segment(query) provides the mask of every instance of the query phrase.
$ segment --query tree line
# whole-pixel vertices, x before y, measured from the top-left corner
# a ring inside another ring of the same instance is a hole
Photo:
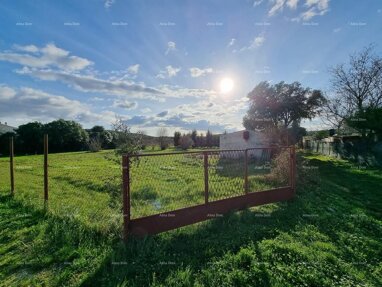
[[[116,132],[105,130],[105,128],[101,126],[96,126],[86,131],[80,124],[74,121],[60,119],[45,124],[36,121],[21,125],[13,132],[8,132],[0,135],[0,154],[9,154],[9,138],[14,136],[15,151],[19,154],[38,154],[43,152],[43,138],[44,134],[49,134],[49,152],[67,152],[87,150],[90,148],[92,143],[96,142],[101,149],[115,148],[116,138]]]
[[[215,134],[214,134],[209,130],[207,131],[205,135],[202,133],[198,133],[197,130],[193,130],[192,132],[186,133],[181,134],[181,132],[177,131],[174,132],[174,145],[175,147],[179,147],[183,149],[187,149],[191,147],[197,148],[212,147],[218,147],[219,145],[219,135]]]

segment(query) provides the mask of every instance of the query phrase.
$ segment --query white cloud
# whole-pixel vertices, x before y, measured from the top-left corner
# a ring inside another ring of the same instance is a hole
[[[319,10],[323,10],[328,9],[329,4],[329,0],[306,0],[305,6],[309,7],[316,6]]]
[[[144,108],[140,110],[142,113],[150,113],[153,111],[149,108]]]
[[[134,64],[136,65],[132,65],[128,67],[127,71],[131,74],[136,74],[140,71],[139,70],[140,65],[138,64]]]
[[[212,68],[208,68],[202,69],[195,67],[193,67],[189,69],[190,71],[191,77],[199,77],[204,76],[209,73],[212,73],[213,71],[213,69]]]
[[[0,85],[0,102],[9,100],[13,98],[16,94],[16,91],[4,85]]]
[[[74,74],[50,70],[36,70],[25,68],[17,71],[20,74],[26,74],[39,79],[49,81],[61,81],[78,90],[84,92],[92,92],[101,93],[107,95],[128,96],[138,98],[156,99],[156,95],[164,94],[157,89],[146,87],[142,84],[137,84],[133,82],[113,80],[105,80],[86,75]]]
[[[233,37],[228,44],[227,46],[230,47],[234,45],[236,41],[235,37],[234,39]]]
[[[39,49],[34,45],[25,45],[27,46],[14,45],[13,47],[17,50],[25,52],[35,53],[39,51]]]
[[[0,113],[4,118],[14,119],[14,122],[18,124],[23,122],[16,122],[20,119],[27,121],[35,120],[40,121],[48,121],[59,118],[77,120],[83,123],[90,122],[111,122],[112,119],[110,110],[107,112],[95,113],[90,110],[90,107],[76,100],[72,100],[66,97],[58,95],[47,93],[43,91],[27,87],[15,88],[4,85],[0,87],[0,99],[1,97]],[[8,95],[8,99],[4,97],[4,94]]]
[[[262,34],[261,34],[257,36],[248,44],[250,45],[246,46],[245,46],[240,49],[239,52],[242,52],[248,50],[252,50],[263,45],[265,41],[265,36]],[[235,53],[236,51],[237,50],[232,51]]]
[[[296,9],[297,7],[297,3],[298,5],[299,0],[288,0],[286,4],[290,9]]]
[[[255,7],[261,4],[264,0],[256,0],[253,2],[253,6]]]
[[[105,0],[104,3],[104,7],[108,9],[109,8],[115,3],[115,0]]]
[[[278,13],[278,12],[283,10],[284,5],[286,1],[287,0],[275,0],[271,2],[274,2],[273,6],[271,8],[268,13],[269,16],[272,16]]]
[[[165,53],[165,55],[167,55],[172,51],[176,51],[176,43],[172,41],[169,41],[167,44],[167,49]]]
[[[268,12],[268,16],[273,16],[283,11],[285,6],[292,10],[296,10],[300,2],[304,3],[302,6],[307,10],[300,12],[299,16],[291,19],[297,22],[301,20],[307,21],[316,16],[321,16],[326,14],[329,10],[329,4],[330,0],[306,0],[302,1],[296,0],[270,0],[267,2],[271,3],[271,7]],[[255,1],[254,6],[260,5],[264,1]]]
[[[214,132],[222,132],[225,130],[235,130],[242,129],[241,116],[247,107],[247,99],[245,98],[227,101],[218,101],[211,99],[202,99],[193,103],[179,105],[154,115],[137,115],[132,117],[127,120],[127,123],[140,128],[156,128],[159,126],[165,126],[174,129],[185,131],[195,129],[205,132],[208,128]]]
[[[176,68],[177,67],[171,67],[173,66],[169,65],[165,67],[165,70],[161,70],[157,76],[155,77],[158,78],[164,79],[169,78],[171,78],[177,75],[177,73],[181,71],[181,69],[180,67]]]
[[[332,30],[334,31],[332,32],[337,33],[341,31],[341,28],[339,27]]]
[[[127,100],[116,99],[113,103],[113,107],[127,109],[133,109],[137,108],[138,105],[137,102],[131,102]]]
[[[15,50],[21,51],[28,52],[23,54],[15,52],[0,52],[0,61],[5,61],[22,65],[29,67],[38,68],[45,68],[52,67],[72,71],[81,70],[93,64],[92,62],[84,58],[73,56],[67,51],[63,49],[59,48],[52,43],[45,45],[45,47],[39,48],[33,45],[23,46],[15,46]]]

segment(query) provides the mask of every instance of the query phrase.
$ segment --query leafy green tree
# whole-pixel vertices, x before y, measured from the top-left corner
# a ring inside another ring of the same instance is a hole
[[[44,125],[39,122],[31,122],[23,125],[20,125],[16,131],[17,133],[17,140],[18,152],[21,152],[30,154],[43,153],[43,143]]]
[[[213,136],[210,130],[208,130],[206,134],[206,146],[208,147],[212,147],[213,143]]]
[[[348,117],[345,121],[346,121],[347,125],[359,131],[367,131],[369,139],[372,139],[375,134],[379,139],[382,139],[382,108],[367,107],[362,110],[357,112],[352,116]]]
[[[174,134],[174,146],[176,147],[180,145],[180,143],[181,133],[177,131],[175,131]]]
[[[106,130],[105,129],[103,126],[96,125],[89,130],[89,137],[91,141],[92,139],[92,143],[94,143],[96,142],[101,145],[102,148],[110,148],[112,147],[113,137],[112,133]]]
[[[88,135],[86,131],[82,127],[80,124],[73,121],[69,121],[61,119],[50,122],[45,125],[45,131],[49,136],[49,150],[53,152],[76,151],[83,150],[86,148],[88,140]]]
[[[193,130],[191,134],[191,138],[193,142],[193,145],[194,147],[197,141],[197,131],[195,130]]]
[[[10,144],[9,146],[9,141],[11,137],[15,137],[16,135],[16,133],[14,132],[7,132],[0,135],[0,156],[8,156],[9,154],[9,150]],[[16,149],[16,152],[18,152],[18,149]]]
[[[282,82],[272,85],[268,82],[264,81],[258,84],[248,95],[250,102],[250,107],[243,120],[244,127],[250,130],[261,129],[259,130],[272,129],[277,129],[281,127],[285,129],[291,126],[294,121],[299,122],[303,119],[311,119],[320,113],[322,105],[325,101],[321,91],[303,87],[298,81],[290,84]]]

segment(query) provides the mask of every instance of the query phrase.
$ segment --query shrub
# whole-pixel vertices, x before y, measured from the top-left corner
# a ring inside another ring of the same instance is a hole
[[[88,144],[89,150],[89,151],[93,152],[97,152],[101,150],[102,149],[102,145],[101,141],[99,137],[95,137],[90,139]]]
[[[179,143],[180,141],[180,145],[183,150],[186,150],[190,148],[194,143],[191,137],[186,135],[181,137]]]
[[[290,153],[289,149],[284,149],[279,152],[272,160],[271,165],[271,172],[269,176],[269,179],[274,182],[278,184],[288,184],[290,168]]]

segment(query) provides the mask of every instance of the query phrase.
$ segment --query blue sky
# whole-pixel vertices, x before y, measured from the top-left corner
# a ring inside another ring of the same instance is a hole
[[[33,120],[45,122],[58,118],[78,120],[86,128],[99,124],[109,127],[117,116],[124,118],[133,128],[154,135],[158,127],[165,126],[171,133],[175,130],[187,131],[194,128],[203,132],[209,128],[214,132],[242,130],[242,120],[248,105],[246,95],[260,81],[300,81],[303,85],[328,91],[330,78],[327,71],[330,66],[347,61],[349,55],[370,44],[375,44],[375,52],[382,56],[382,0],[265,0],[261,1],[233,0],[218,1],[206,0],[181,1],[141,0],[35,1],[1,0],[0,5],[0,121],[16,126]],[[235,85],[230,92],[222,93],[220,83],[223,78],[231,78]],[[323,125],[319,118],[302,124],[309,129],[316,129]]]

